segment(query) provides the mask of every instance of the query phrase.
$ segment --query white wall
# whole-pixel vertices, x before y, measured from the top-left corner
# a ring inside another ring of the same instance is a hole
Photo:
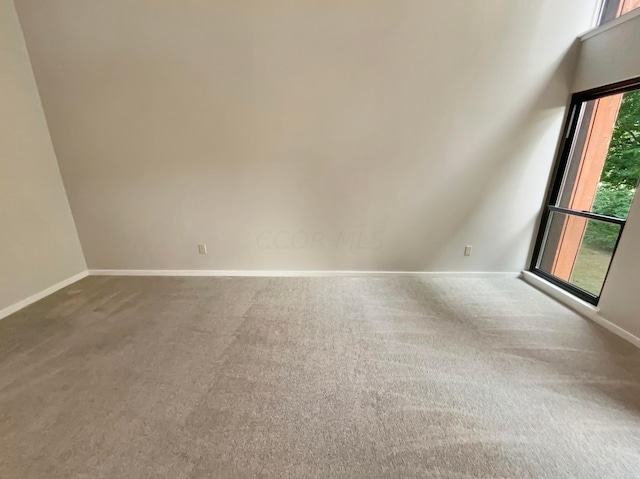
[[[574,68],[569,50],[578,34],[590,26],[596,0],[445,2],[432,0],[226,1],[153,2],[146,0],[16,0],[17,5],[69,197],[90,269],[229,269],[519,271],[525,265],[555,150]],[[198,242],[208,243],[209,255],[197,255]],[[466,244],[474,245],[474,256],[462,256]]]
[[[0,0],[0,311],[77,273],[84,271],[86,267],[62,182],[16,12],[12,0]]]
[[[636,11],[623,18],[611,28],[596,31],[596,35],[587,35],[583,42],[575,80],[574,91],[580,91],[634,78],[640,76],[640,11]],[[640,243],[640,195],[637,194],[629,214],[628,220],[601,296],[599,307],[603,317],[640,338],[640,255],[637,250]]]
[[[640,8],[582,37],[580,60],[577,65],[573,91],[579,92],[630,79],[640,77],[640,49],[637,42],[640,35]]]
[[[636,195],[622,237],[610,268],[609,274],[601,295],[599,306],[602,316],[640,339],[640,255],[637,248],[640,243],[640,195]]]

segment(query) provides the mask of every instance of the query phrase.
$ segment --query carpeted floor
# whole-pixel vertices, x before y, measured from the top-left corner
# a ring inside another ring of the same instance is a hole
[[[382,478],[640,478],[640,350],[569,311],[517,279],[423,279],[406,277],[300,278],[106,278],[90,277],[0,322],[0,477],[5,478]]]

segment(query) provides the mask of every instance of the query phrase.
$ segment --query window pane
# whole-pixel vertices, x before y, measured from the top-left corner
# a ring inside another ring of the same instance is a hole
[[[557,205],[578,211],[589,211],[603,215],[626,219],[640,178],[640,89],[626,93],[614,95],[583,103],[580,124],[577,131],[569,161],[565,174]]]
[[[600,18],[599,24],[601,25],[630,12],[640,7],[640,0],[605,0]]]
[[[542,270],[574,285],[596,296],[600,294],[620,232],[620,225],[585,218],[551,211],[548,222],[542,251],[539,257],[537,267]]]

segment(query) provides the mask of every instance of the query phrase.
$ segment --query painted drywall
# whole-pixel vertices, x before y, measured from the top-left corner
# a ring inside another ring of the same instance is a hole
[[[574,91],[581,91],[606,85],[640,76],[640,52],[637,47],[640,43],[640,12],[632,12],[628,17],[619,19],[619,23],[610,28],[595,31],[584,38],[577,66]],[[637,248],[640,243],[640,197],[636,195],[621,239],[602,292],[599,307],[602,316],[635,336],[640,338],[640,255]]]
[[[146,0],[16,0],[17,6],[59,161],[89,267],[95,269],[350,270],[463,271],[519,271],[525,266],[557,143],[574,69],[576,36],[591,26],[596,0],[445,2],[432,0],[244,1],[240,0],[153,2]],[[198,255],[197,243],[208,244],[208,255]],[[464,257],[464,245],[473,245],[473,256]]]
[[[84,259],[57,163],[17,15],[12,0],[0,0],[0,311],[86,269]]]
[[[599,306],[601,315],[608,320],[637,337],[640,338],[640,255],[637,248],[640,243],[640,195],[636,195],[622,236],[601,295]]]
[[[580,60],[577,65],[573,91],[579,92],[633,78],[640,77],[640,50],[637,46],[640,35],[640,10],[636,10],[595,31],[584,36],[581,45]]]

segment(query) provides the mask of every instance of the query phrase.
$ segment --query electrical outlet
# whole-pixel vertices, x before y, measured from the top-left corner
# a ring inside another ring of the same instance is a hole
[[[471,256],[472,252],[472,247],[471,245],[467,245],[464,250],[464,255],[467,256]]]
[[[206,244],[198,244],[198,248],[199,254],[206,255],[207,253],[207,248]]]

